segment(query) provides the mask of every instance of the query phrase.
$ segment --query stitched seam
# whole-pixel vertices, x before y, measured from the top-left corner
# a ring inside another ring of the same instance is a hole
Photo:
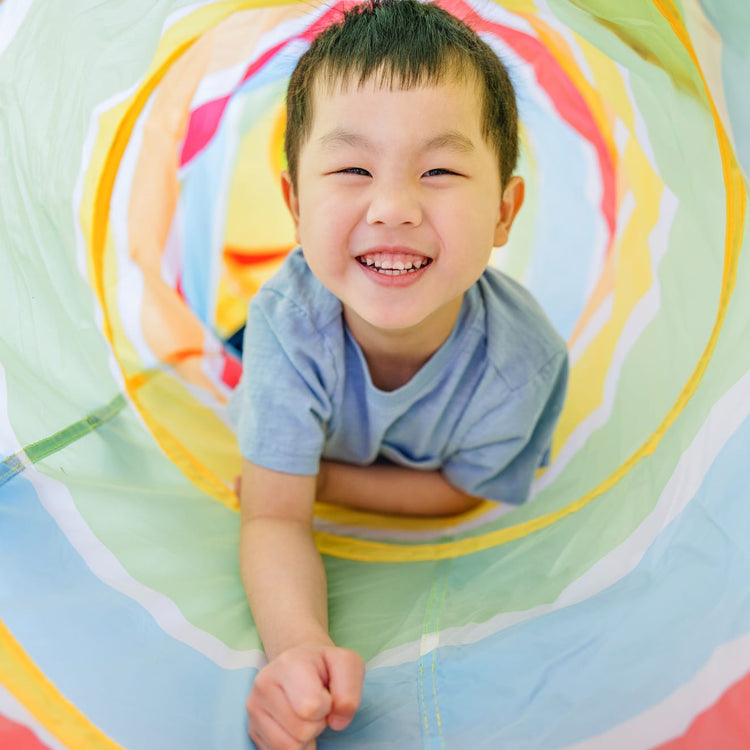
[[[427,605],[420,649],[420,653],[418,665],[418,680],[419,698],[424,729],[424,748],[432,747],[432,737],[438,737],[440,749],[445,747],[445,740],[442,730],[442,721],[438,703],[436,673],[437,657],[437,639],[439,631],[440,614],[446,599],[448,579],[447,568],[451,563],[441,562],[431,588]],[[429,667],[430,672],[429,685],[434,705],[431,711],[428,711],[425,674],[426,659],[423,651],[428,638],[435,640],[430,644]],[[431,726],[433,719],[435,730]]]
[[[0,464],[0,487],[29,466],[36,463],[65,448],[94,431],[117,415],[125,406],[127,402],[123,394],[118,394],[109,404],[91,413],[81,420],[76,422],[46,438],[40,440],[5,458]]]
[[[436,644],[432,651],[431,674],[436,726],[441,750],[445,745],[445,740],[442,731],[442,720],[439,706],[437,690],[436,671],[438,644]],[[447,570],[443,575],[443,584],[439,601],[438,600],[435,618],[434,631],[437,637],[440,631],[440,618],[446,598],[448,583],[448,573]]]
[[[436,577],[431,587],[426,610],[421,642],[419,647],[420,651],[418,665],[418,676],[419,698],[423,721],[425,742],[429,744],[430,726],[425,697],[424,672],[424,656],[422,652],[425,640],[429,632],[429,627],[433,603],[438,585],[439,577]]]

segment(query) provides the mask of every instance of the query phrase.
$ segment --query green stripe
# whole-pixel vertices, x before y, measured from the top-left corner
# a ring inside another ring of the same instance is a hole
[[[29,465],[37,462],[53,454],[92,432],[115,416],[126,406],[127,402],[123,394],[118,394],[113,400],[103,407],[93,412],[83,419],[44,439],[34,443],[4,459],[0,465],[0,486],[8,481],[14,476],[22,471]]]

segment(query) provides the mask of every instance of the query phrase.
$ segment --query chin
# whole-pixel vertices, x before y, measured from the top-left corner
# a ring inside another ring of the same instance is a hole
[[[383,331],[391,333],[395,333],[409,331],[419,327],[425,319],[417,316],[396,316],[390,315],[388,316],[370,316],[361,318],[369,325]]]

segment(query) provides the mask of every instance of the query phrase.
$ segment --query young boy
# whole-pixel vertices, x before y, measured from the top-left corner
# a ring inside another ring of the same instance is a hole
[[[517,157],[517,116],[513,89],[503,65],[471,29],[438,7],[411,0],[375,0],[356,7],[318,37],[292,74],[287,100],[287,171],[282,188],[301,245],[251,302],[245,340],[238,434],[244,460],[241,487],[241,570],[248,598],[270,663],[258,675],[247,703],[250,735],[260,748],[314,747],[314,738],[327,726],[339,730],[349,723],[359,704],[365,665],[355,652],[335,647],[328,634],[325,574],[311,534],[314,500],[389,513],[437,515],[466,512],[482,497],[519,504],[526,499],[535,470],[546,460],[551,434],[563,404],[567,375],[566,348],[526,290],[487,265],[492,248],[505,244],[524,195],[523,181],[513,174]]]

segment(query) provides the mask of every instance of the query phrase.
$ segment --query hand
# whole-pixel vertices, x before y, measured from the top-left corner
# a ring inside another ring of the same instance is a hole
[[[363,659],[356,653],[347,649],[317,645],[295,647],[283,652],[259,672],[247,701],[248,731],[250,737],[260,750],[312,750],[316,747],[315,739],[327,726],[335,730],[344,729],[350,722],[359,706],[365,669]]]

